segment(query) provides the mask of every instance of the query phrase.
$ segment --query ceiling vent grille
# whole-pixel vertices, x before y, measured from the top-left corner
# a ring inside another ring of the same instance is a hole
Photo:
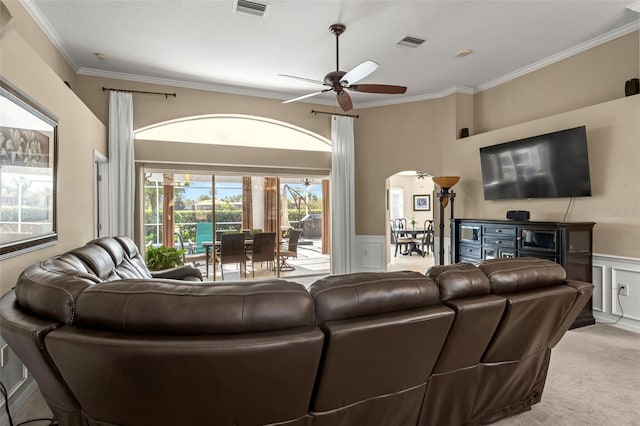
[[[415,37],[409,36],[407,36],[401,40],[396,44],[400,45],[415,48],[419,46],[423,43],[426,42],[424,41],[426,40]]]
[[[256,16],[263,17],[266,13],[269,4],[252,1],[246,0],[235,0],[233,10],[237,12],[248,14]]]

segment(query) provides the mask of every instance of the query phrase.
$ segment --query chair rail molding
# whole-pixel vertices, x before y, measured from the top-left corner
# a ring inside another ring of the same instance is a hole
[[[595,287],[593,295],[593,312],[597,322],[610,325],[638,333],[640,333],[640,259],[602,254],[593,254],[593,283]],[[626,289],[626,296],[619,289],[623,285]]]

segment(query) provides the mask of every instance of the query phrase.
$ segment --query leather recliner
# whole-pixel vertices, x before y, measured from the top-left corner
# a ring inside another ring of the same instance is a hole
[[[25,269],[14,290],[0,298],[1,335],[32,373],[49,407],[62,425],[78,426],[207,424],[226,425],[334,425],[357,426],[485,424],[527,409],[540,400],[551,352],[591,295],[593,284],[565,280],[564,269],[550,261],[524,258],[482,262],[481,267],[465,264],[433,267],[425,276],[416,272],[361,273],[331,276],[318,281],[309,288],[282,279],[219,284],[152,278],[131,240],[102,239]]]

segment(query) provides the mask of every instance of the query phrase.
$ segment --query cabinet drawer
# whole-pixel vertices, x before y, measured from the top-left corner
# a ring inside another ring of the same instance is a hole
[[[495,235],[516,236],[516,228],[513,226],[488,226],[484,225],[483,228],[483,236]]]
[[[516,241],[515,237],[511,237],[507,235],[492,235],[483,237],[483,245],[489,245],[501,247],[516,248]]]
[[[475,259],[480,259],[481,257],[481,250],[480,246],[464,245],[460,244],[460,251],[459,256],[460,258]]]

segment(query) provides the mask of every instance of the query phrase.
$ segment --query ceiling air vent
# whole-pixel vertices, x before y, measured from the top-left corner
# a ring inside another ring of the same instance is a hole
[[[396,44],[400,45],[415,48],[419,46],[423,43],[426,42],[424,41],[426,40],[415,37],[409,36],[407,36],[401,40]]]
[[[252,1],[244,0],[235,0],[233,10],[239,12],[261,17],[265,15],[268,5],[269,4]]]

